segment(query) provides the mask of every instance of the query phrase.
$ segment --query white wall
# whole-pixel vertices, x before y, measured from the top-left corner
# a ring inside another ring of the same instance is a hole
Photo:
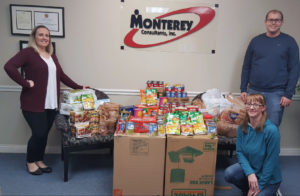
[[[57,6],[65,7],[65,38],[52,38],[56,43],[57,56],[65,72],[78,83],[115,92],[111,97],[112,101],[122,104],[137,104],[138,96],[129,94],[121,95],[126,89],[133,90],[144,88],[146,80],[161,80],[176,83],[184,83],[188,92],[201,92],[211,88],[217,88],[224,92],[230,91],[235,93],[239,92],[241,66],[246,48],[251,38],[256,35],[265,31],[264,20],[266,12],[271,9],[279,9],[283,11],[285,20],[282,31],[291,34],[300,44],[300,26],[298,25],[300,1],[296,0],[253,0],[249,1],[243,0],[218,0],[213,3],[219,3],[219,8],[217,8],[218,20],[216,36],[216,54],[189,54],[141,51],[120,51],[120,5],[120,0],[47,0],[0,0],[0,64],[2,65],[19,50],[19,40],[28,40],[27,36],[12,36],[10,32],[10,25],[9,4],[19,4]],[[30,131],[23,118],[19,109],[19,91],[12,90],[17,85],[1,70],[0,75],[0,125],[0,151],[5,148],[18,146],[22,150],[26,145]],[[281,128],[282,148],[300,150],[299,134],[298,130],[299,124],[296,117],[299,113],[300,101],[294,101],[291,107],[286,110]],[[60,142],[59,134],[54,130],[51,134],[49,140],[49,146],[58,147]],[[211,1],[198,0],[196,1],[206,3]]]

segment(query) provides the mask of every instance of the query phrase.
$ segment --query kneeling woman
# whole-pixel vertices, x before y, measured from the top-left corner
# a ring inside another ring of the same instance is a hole
[[[230,166],[225,170],[225,179],[226,181],[235,185],[246,195],[251,196],[261,195],[271,196],[276,195],[276,192],[280,185],[281,181],[281,171],[279,162],[280,144],[280,135],[277,126],[267,119],[266,106],[265,98],[260,94],[252,94],[247,97],[246,105],[247,115],[238,130],[236,142],[236,150],[238,161],[239,162]]]

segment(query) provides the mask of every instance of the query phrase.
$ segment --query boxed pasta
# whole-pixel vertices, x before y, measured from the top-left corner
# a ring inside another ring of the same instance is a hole
[[[78,90],[65,90],[61,92],[61,102],[64,103],[82,103],[82,99],[86,97],[92,98],[94,102],[97,98],[94,90],[92,89],[80,89],[82,90],[76,89]]]
[[[71,131],[71,135],[76,137],[77,138],[91,137],[91,130],[89,128],[89,122],[82,122],[80,123],[72,124],[70,127]]]
[[[91,110],[89,111],[77,111],[79,112],[71,111],[70,114],[70,121],[71,123],[86,122],[94,122],[99,123],[101,119],[101,112],[98,110]]]

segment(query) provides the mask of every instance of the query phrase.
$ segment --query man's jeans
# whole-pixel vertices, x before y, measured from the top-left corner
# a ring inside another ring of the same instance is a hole
[[[239,163],[236,163],[226,168],[224,175],[225,180],[230,183],[233,184],[239,188],[245,194],[243,195],[247,195],[249,188],[248,183],[248,179],[246,175],[244,173],[242,168]],[[257,196],[275,196],[278,189],[280,185],[280,182],[275,184],[266,185],[262,191],[261,189]]]
[[[282,97],[283,95],[284,97],[284,91],[282,90],[275,91],[273,92],[269,92],[257,91],[249,88],[248,90],[248,94],[257,94],[257,93],[261,94],[265,97],[266,101],[266,105],[268,117],[278,128],[281,123],[282,118],[284,109],[285,108],[280,105],[280,101]]]

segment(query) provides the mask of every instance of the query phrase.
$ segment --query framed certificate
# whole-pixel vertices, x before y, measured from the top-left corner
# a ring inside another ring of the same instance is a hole
[[[50,31],[51,37],[65,37],[64,26],[64,8],[62,7],[39,6],[35,5],[22,5],[10,4],[11,31],[12,35],[30,35],[31,31],[35,26],[42,25],[46,26]]]

